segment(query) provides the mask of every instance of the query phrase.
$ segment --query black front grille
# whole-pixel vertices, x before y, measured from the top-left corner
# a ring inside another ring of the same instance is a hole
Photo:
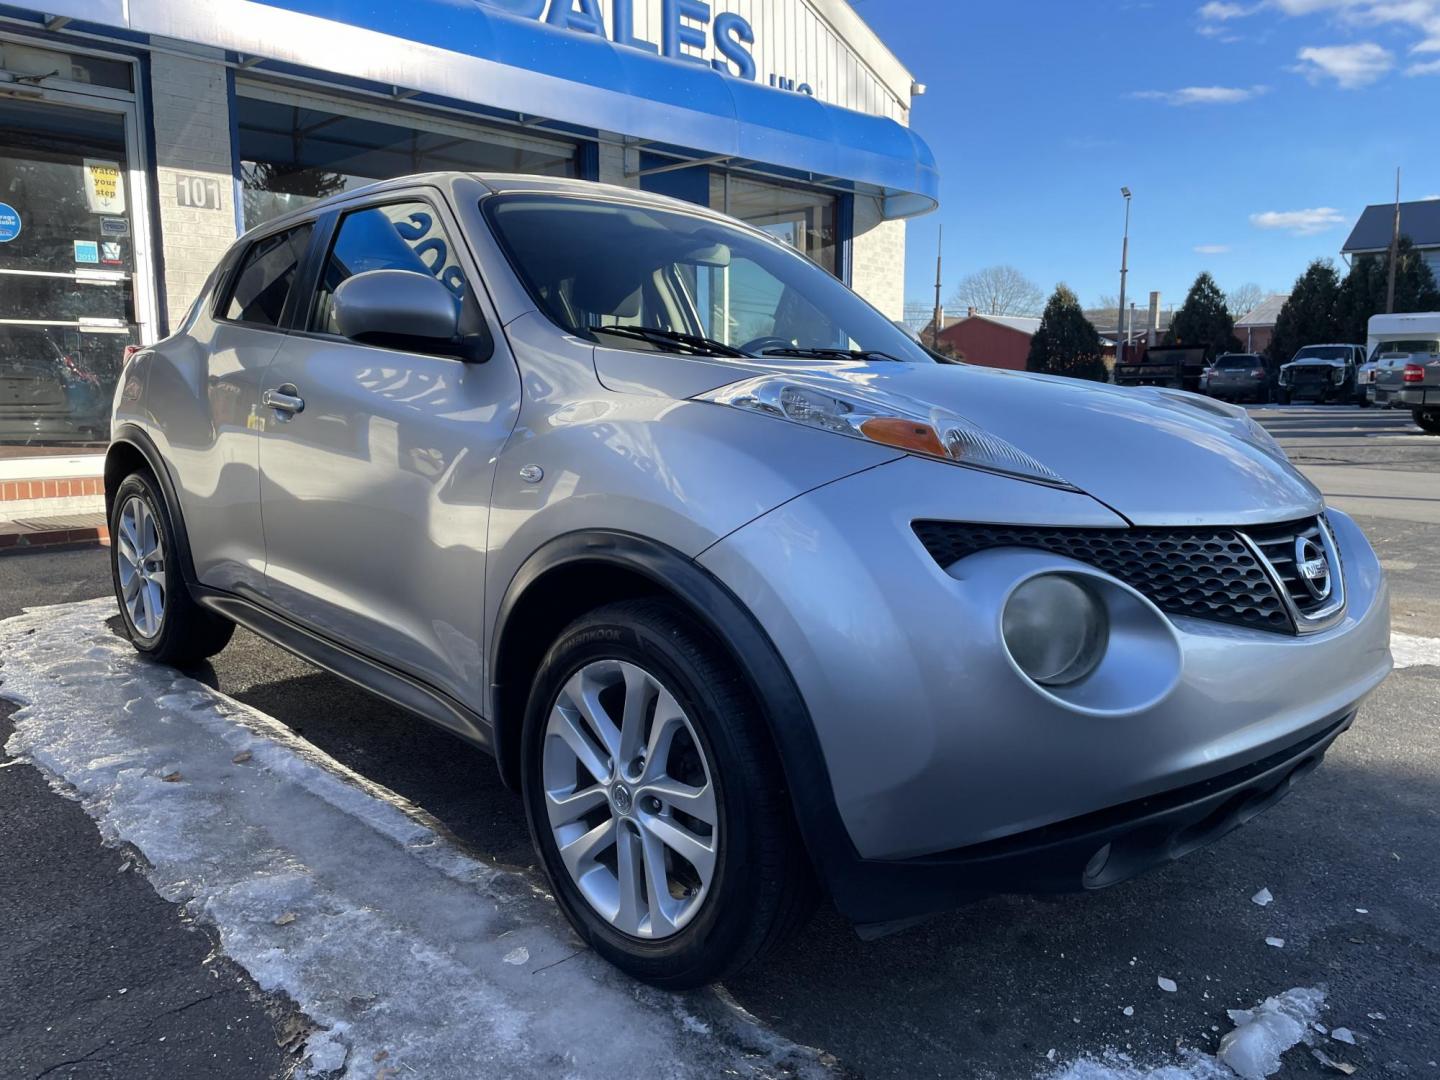
[[[1302,539],[1309,539],[1321,550],[1324,546],[1319,520],[1312,519],[1303,523],[1251,528],[1245,531],[1271,565],[1298,611],[1305,616],[1315,615],[1330,603],[1329,596],[1317,600],[1300,576],[1296,556],[1298,543]],[[1339,572],[1339,567],[1330,567],[1332,576]]]
[[[1035,548],[1085,563],[1115,577],[1149,598],[1159,608],[1170,613],[1278,632],[1293,633],[1296,628],[1285,603],[1268,572],[1235,528],[1161,528],[1093,529],[993,525],[930,521],[913,522],[914,531],[930,555],[943,567],[983,550],[1006,547]],[[1273,526],[1277,533],[1288,528],[1292,539],[1302,526]]]

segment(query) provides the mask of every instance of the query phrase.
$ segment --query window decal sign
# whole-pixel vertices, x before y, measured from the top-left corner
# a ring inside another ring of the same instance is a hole
[[[90,211],[95,214],[120,215],[125,214],[125,199],[124,178],[118,162],[85,157],[83,174],[86,198]]]
[[[74,260],[77,264],[98,264],[100,260],[99,246],[96,241],[85,241],[77,240],[73,242]]]
[[[130,228],[128,220],[122,217],[102,217],[100,221],[102,235],[116,237],[129,236]]]
[[[7,243],[17,238],[20,234],[22,227],[22,221],[19,212],[7,203],[0,202],[0,243]]]
[[[123,252],[122,245],[117,241],[105,241],[100,243],[100,262],[109,265],[120,265],[123,261]]]

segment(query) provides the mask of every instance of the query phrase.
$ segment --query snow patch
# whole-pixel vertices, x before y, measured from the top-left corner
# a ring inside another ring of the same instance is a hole
[[[1391,638],[1391,650],[1396,669],[1424,666],[1440,666],[1440,638],[1433,638],[1392,631]]]
[[[1190,1048],[1182,1049],[1174,1062],[1145,1066],[1120,1050],[1109,1049],[1044,1074],[1045,1080],[1236,1080],[1264,1080],[1280,1069],[1282,1055],[1305,1039],[1309,1025],[1314,1024],[1324,1003],[1323,990],[1297,987],[1264,1001],[1252,1010],[1230,1010],[1229,1015],[1236,1027],[1222,1038],[1215,1056]]]
[[[1228,1016],[1238,1026],[1221,1040],[1216,1056],[1244,1080],[1263,1080],[1279,1070],[1282,1054],[1304,1040],[1308,1027],[1317,1019],[1324,1000],[1324,993],[1316,989],[1296,988],[1267,999],[1253,1010],[1228,1010]]]
[[[1274,900],[1273,896],[1268,888],[1262,888],[1251,898],[1253,903],[1263,907],[1268,905]]]
[[[686,1080],[723,1076],[823,1076],[829,1072],[820,1055],[771,1033],[720,990],[678,997],[637,985],[583,948],[535,879],[471,857],[421,810],[342,766],[274,720],[173,671],[146,661],[104,624],[116,609],[109,599],[38,609],[0,623],[0,694],[20,704],[6,750],[44,770],[57,791],[80,802],[109,844],[131,843],[144,854],[155,891],[217,927],[223,951],[244,967],[264,990],[288,995],[316,1025],[303,1050],[311,1073],[371,1079],[380,1060],[398,1076],[500,1076],[522,1080],[569,1076],[653,1075]]]
[[[1164,976],[1159,976],[1157,979],[1157,984],[1160,989],[1168,993],[1173,993],[1177,992],[1178,987],[1175,981]]]

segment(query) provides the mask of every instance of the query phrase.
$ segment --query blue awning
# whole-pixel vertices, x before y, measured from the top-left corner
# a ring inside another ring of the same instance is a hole
[[[807,94],[777,89],[720,72],[701,62],[663,57],[614,43],[599,35],[563,30],[468,0],[269,0],[265,3],[202,4],[189,0],[99,0],[46,0],[45,12],[221,48],[240,54],[408,89],[592,132],[616,132],[682,155],[728,158],[883,196],[886,217],[902,219],[937,207],[940,176],[931,150],[919,136],[895,121],[822,103]]]

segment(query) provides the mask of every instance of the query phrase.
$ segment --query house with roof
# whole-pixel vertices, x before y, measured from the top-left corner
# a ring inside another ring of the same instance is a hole
[[[963,316],[941,331],[940,341],[951,348],[958,358],[977,365],[1013,370],[1025,370],[1032,338],[1039,328],[1041,321],[1038,317],[1002,316],[981,314],[972,308]]]
[[[1261,353],[1267,350],[1273,338],[1279,315],[1289,298],[1289,294],[1276,294],[1267,295],[1255,308],[1241,316],[1235,323],[1234,331],[1246,352]]]
[[[1440,198],[1400,203],[1400,233],[1410,239],[1435,276],[1440,282]],[[1385,253],[1388,249],[1394,232],[1395,204],[1369,205],[1361,215],[1341,251],[1349,259],[1359,256]]]

